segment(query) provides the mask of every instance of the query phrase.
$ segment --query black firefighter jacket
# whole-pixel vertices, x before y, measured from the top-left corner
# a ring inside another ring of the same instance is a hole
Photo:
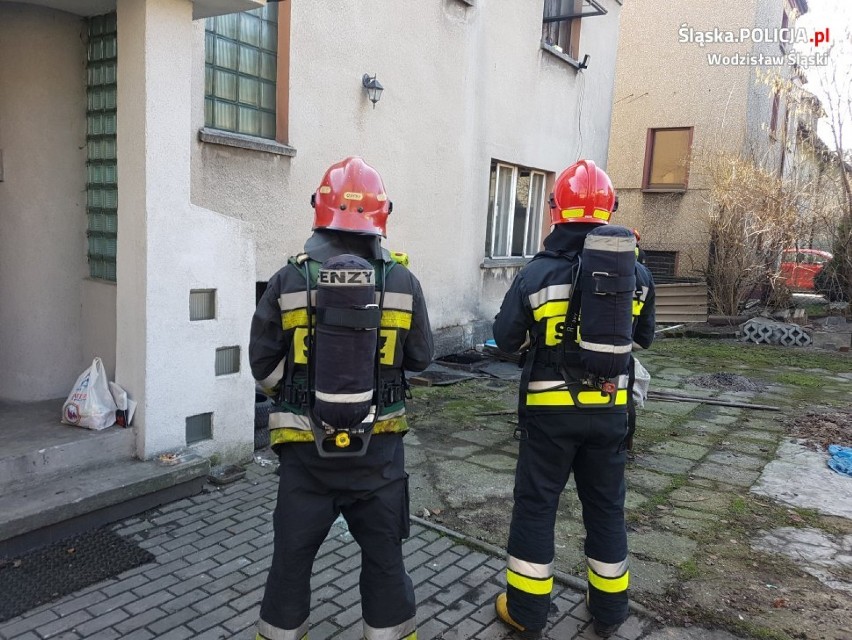
[[[267,394],[277,399],[270,416],[271,444],[313,441],[308,421],[292,390],[303,392],[308,388],[306,379],[308,323],[306,281],[303,267],[289,263],[272,276],[255,312],[252,322],[249,355],[253,377]],[[403,265],[394,263],[389,253],[380,246],[378,237],[318,229],[305,244],[305,252],[311,260],[319,262],[344,253],[357,255],[371,261],[378,271],[384,270],[385,290],[380,329],[380,359],[383,381],[400,389],[403,370],[422,371],[430,364],[433,353],[433,339],[422,289],[416,277]],[[407,429],[404,401],[400,393],[394,393],[392,402],[384,405],[372,433],[403,432]],[[381,276],[377,273],[376,301],[378,302]],[[316,291],[312,289],[312,304],[315,300]]]

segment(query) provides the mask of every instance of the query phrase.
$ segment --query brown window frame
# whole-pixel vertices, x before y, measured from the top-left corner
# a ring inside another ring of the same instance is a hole
[[[561,4],[562,0],[545,0],[543,5],[542,28],[542,45],[556,52],[560,52],[575,61],[579,61],[579,46],[582,17],[565,18],[554,22],[544,22],[549,18],[559,17],[546,14],[550,1],[557,2]],[[552,25],[556,25],[556,42],[548,42],[548,31],[552,29]],[[574,11],[579,13],[582,9],[583,0],[574,0]],[[568,40],[568,50],[559,41],[563,34],[567,34]]]
[[[648,128],[646,135],[646,139],[644,163],[643,167],[642,192],[678,193],[683,193],[688,189],[692,150],[693,146],[694,127],[670,127]],[[688,145],[688,152],[686,162],[686,170],[683,185],[659,185],[651,184],[650,180],[653,157],[653,152],[656,132],[663,131],[682,131],[685,130],[689,132]]]

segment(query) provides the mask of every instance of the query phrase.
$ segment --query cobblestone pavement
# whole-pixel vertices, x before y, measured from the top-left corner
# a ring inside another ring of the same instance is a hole
[[[40,607],[0,625],[0,640],[74,640],[83,638],[136,640],[229,639],[251,640],[271,554],[272,539],[271,512],[274,506],[276,481],[272,466],[251,465],[244,480],[220,489],[210,487],[201,495],[181,500],[114,525],[116,532],[154,553],[157,562],[141,566]],[[404,546],[407,567],[414,581],[418,603],[418,639],[491,640],[514,637],[494,618],[493,599],[503,588],[503,559],[416,521]],[[358,576],[360,563],[358,549],[342,520],[334,525],[314,564],[311,640],[355,640],[361,638]],[[557,583],[547,636],[557,640],[594,639],[581,591]],[[733,637],[723,633],[659,629],[651,622],[635,614],[620,629],[618,640],[691,638],[697,640],[726,640]]]

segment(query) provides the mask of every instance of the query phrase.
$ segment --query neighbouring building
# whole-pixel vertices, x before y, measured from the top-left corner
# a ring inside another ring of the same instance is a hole
[[[751,158],[773,175],[786,175],[797,154],[799,115],[771,85],[772,77],[801,86],[806,79],[792,41],[802,34],[795,27],[795,19],[809,10],[806,0],[747,0],[735,3],[695,0],[670,6],[647,0],[635,0],[624,6],[621,24],[608,169],[620,198],[619,223],[639,229],[649,265],[659,282],[700,277],[707,264],[712,204],[708,176],[702,173],[702,154],[725,152]]]
[[[555,174],[582,156],[606,165],[621,0],[418,0],[281,1],[237,0],[26,0],[0,3],[0,339],[0,411],[13,404],[63,398],[94,355],[103,358],[109,374],[137,400],[135,456],[144,459],[191,445],[194,451],[228,460],[245,459],[251,453],[254,394],[247,353],[249,326],[258,292],[288,256],[299,252],[312,224],[310,198],[327,166],[349,155],[361,155],[381,172],[394,207],[386,247],[410,254],[411,266],[423,284],[440,354],[458,350],[489,337],[490,323],[514,274],[537,250],[548,223],[547,196]],[[364,81],[385,87],[378,103],[371,102]]]

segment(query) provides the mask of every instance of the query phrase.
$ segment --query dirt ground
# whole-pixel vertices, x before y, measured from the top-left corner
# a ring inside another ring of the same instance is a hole
[[[809,412],[792,420],[788,428],[788,432],[791,436],[805,440],[805,446],[816,451],[825,451],[829,444],[838,444],[844,446],[852,446],[852,411],[826,411],[824,412]]]

